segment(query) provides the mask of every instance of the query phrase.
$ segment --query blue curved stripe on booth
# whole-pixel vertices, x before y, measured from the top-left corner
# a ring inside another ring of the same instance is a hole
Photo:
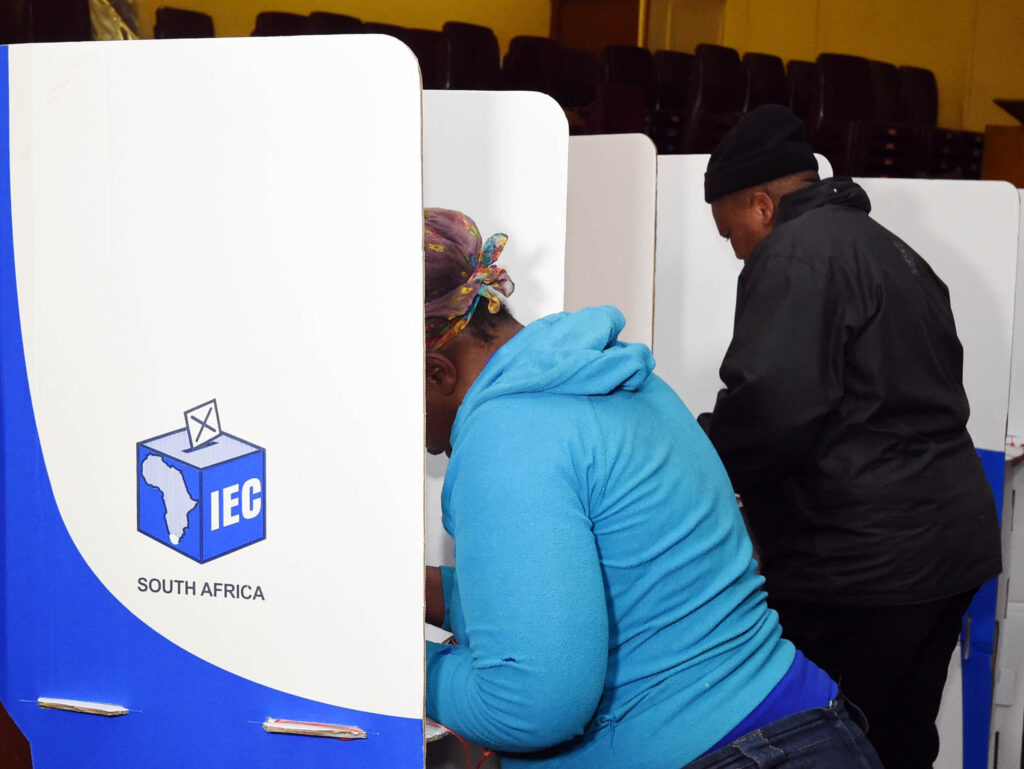
[[[142,622],[117,601],[87,565],[66,530],[51,489],[33,413],[22,341],[14,265],[9,164],[0,162],[0,545],[0,698],[30,742],[35,769],[113,766],[154,769],[202,766],[244,769],[318,767],[423,767],[423,720],[389,716],[332,706],[270,688],[228,672],[185,651]],[[265,733],[260,725],[267,717],[355,725],[368,732],[368,739],[347,741]],[[127,706],[131,712],[124,717],[106,718],[38,708],[35,700],[41,696],[109,702]],[[8,48],[0,46],[0,104],[10,104]],[[10,158],[9,110],[0,109],[0,158]],[[301,653],[302,637],[296,637],[296,653]]]

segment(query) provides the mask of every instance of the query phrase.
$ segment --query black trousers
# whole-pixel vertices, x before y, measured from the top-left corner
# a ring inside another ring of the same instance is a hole
[[[886,769],[930,769],[938,753],[939,741],[935,724],[950,659],[960,632],[962,618],[977,589],[948,598],[915,605],[874,607],[824,606],[768,599],[770,606],[779,612],[784,635],[839,683],[841,691],[865,713],[868,723],[867,735]]]

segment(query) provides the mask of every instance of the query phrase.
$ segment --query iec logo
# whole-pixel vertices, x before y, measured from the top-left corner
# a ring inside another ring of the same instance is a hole
[[[222,431],[216,401],[212,400],[185,412],[186,428],[137,443],[138,531],[199,562],[203,563],[264,539],[266,534],[265,450]]]

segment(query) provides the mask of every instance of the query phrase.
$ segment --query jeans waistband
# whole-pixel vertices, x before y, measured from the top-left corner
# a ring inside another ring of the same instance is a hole
[[[848,719],[863,731],[867,732],[867,720],[859,708],[840,694],[828,706],[800,711],[773,722],[687,764],[683,769],[713,769],[719,766],[725,766],[740,753],[747,754],[746,746],[753,748],[756,743],[782,744],[789,738],[799,739],[801,733],[841,719]]]

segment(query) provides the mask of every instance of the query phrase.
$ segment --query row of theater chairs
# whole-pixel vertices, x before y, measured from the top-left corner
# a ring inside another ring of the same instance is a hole
[[[307,16],[283,12],[261,12],[256,17],[251,36],[268,36],[322,34],[386,34],[399,38],[417,55],[425,89],[493,90],[500,87],[500,59],[498,42],[492,30],[483,26],[448,21],[441,31],[402,27],[395,25],[362,21],[355,17],[326,12],[313,12]],[[214,37],[213,19],[204,13],[166,7],[157,9],[154,38]]]
[[[513,39],[502,66],[497,40],[492,30],[483,26],[448,21],[441,31],[405,28],[395,25],[365,22],[355,17],[317,11],[306,16],[282,12],[260,12],[256,17],[252,36],[373,33],[393,35],[407,44],[419,59],[424,89],[531,90],[548,93],[566,109],[572,133],[647,132],[655,136],[663,151],[682,151],[675,140],[682,126],[678,115],[655,110],[644,93],[642,104],[627,83],[609,82],[598,58],[586,51],[564,48],[549,38],[520,36]],[[215,31],[212,18],[204,13],[162,6],[156,12],[155,38],[212,37]],[[628,59],[633,52],[627,46],[616,50]],[[677,54],[682,59],[690,58],[684,54]],[[648,121],[647,109],[653,110]]]
[[[549,38],[519,37],[513,39],[503,67],[496,35],[489,27],[457,22],[447,22],[441,31],[401,27],[397,25],[365,22],[355,17],[325,12],[314,12],[307,16],[282,12],[261,12],[256,17],[252,36],[376,33],[395,36],[407,44],[419,59],[425,89],[499,90],[538,90],[555,97],[563,106],[576,111],[573,122],[577,132],[587,130],[586,113],[595,99],[601,78],[599,60],[588,52],[563,48]],[[162,6],[156,13],[155,38],[211,37],[215,34],[212,17],[204,13]]]
[[[862,176],[930,177],[935,176],[980,177],[983,134],[937,128],[938,92],[931,70],[889,64],[841,54],[821,54],[815,62],[791,61],[787,68],[778,56],[748,52],[741,59],[735,49],[703,43],[692,54],[670,51],[651,52],[638,47],[612,46],[605,48],[596,67],[599,75],[588,127],[596,133],[643,130],[653,138],[661,153],[709,152],[741,115],[759,105],[772,102],[789,106],[806,122],[809,138],[815,149],[830,158],[837,172]]]
[[[937,128],[937,87],[931,71],[836,54],[821,54],[815,62],[789,61],[788,69],[778,56],[749,52],[741,58],[733,48],[708,44],[699,45],[693,54],[674,51],[652,52],[635,46],[607,46],[599,58],[586,51],[565,48],[549,38],[522,36],[513,38],[502,63],[494,31],[483,26],[448,21],[440,32],[368,22],[342,14],[315,12],[305,16],[277,11],[258,13],[252,35],[335,34],[375,33],[393,35],[407,44],[418,57],[425,89],[534,90],[549,94],[565,108],[572,133],[648,133],[662,154],[709,152],[742,114],[763,103],[786,104],[805,120],[813,147],[830,158],[837,172],[865,176],[959,176],[976,179],[980,174],[982,134]],[[213,20],[205,14],[163,7],[157,11],[156,37],[213,36]]]
[[[819,151],[838,160],[840,169],[848,173],[875,176],[957,176],[965,178],[980,178],[983,134],[937,127],[938,93],[935,78],[930,70],[875,61],[855,56],[827,53],[819,55],[815,62],[790,61],[788,67],[791,103],[807,124],[814,144]]]

